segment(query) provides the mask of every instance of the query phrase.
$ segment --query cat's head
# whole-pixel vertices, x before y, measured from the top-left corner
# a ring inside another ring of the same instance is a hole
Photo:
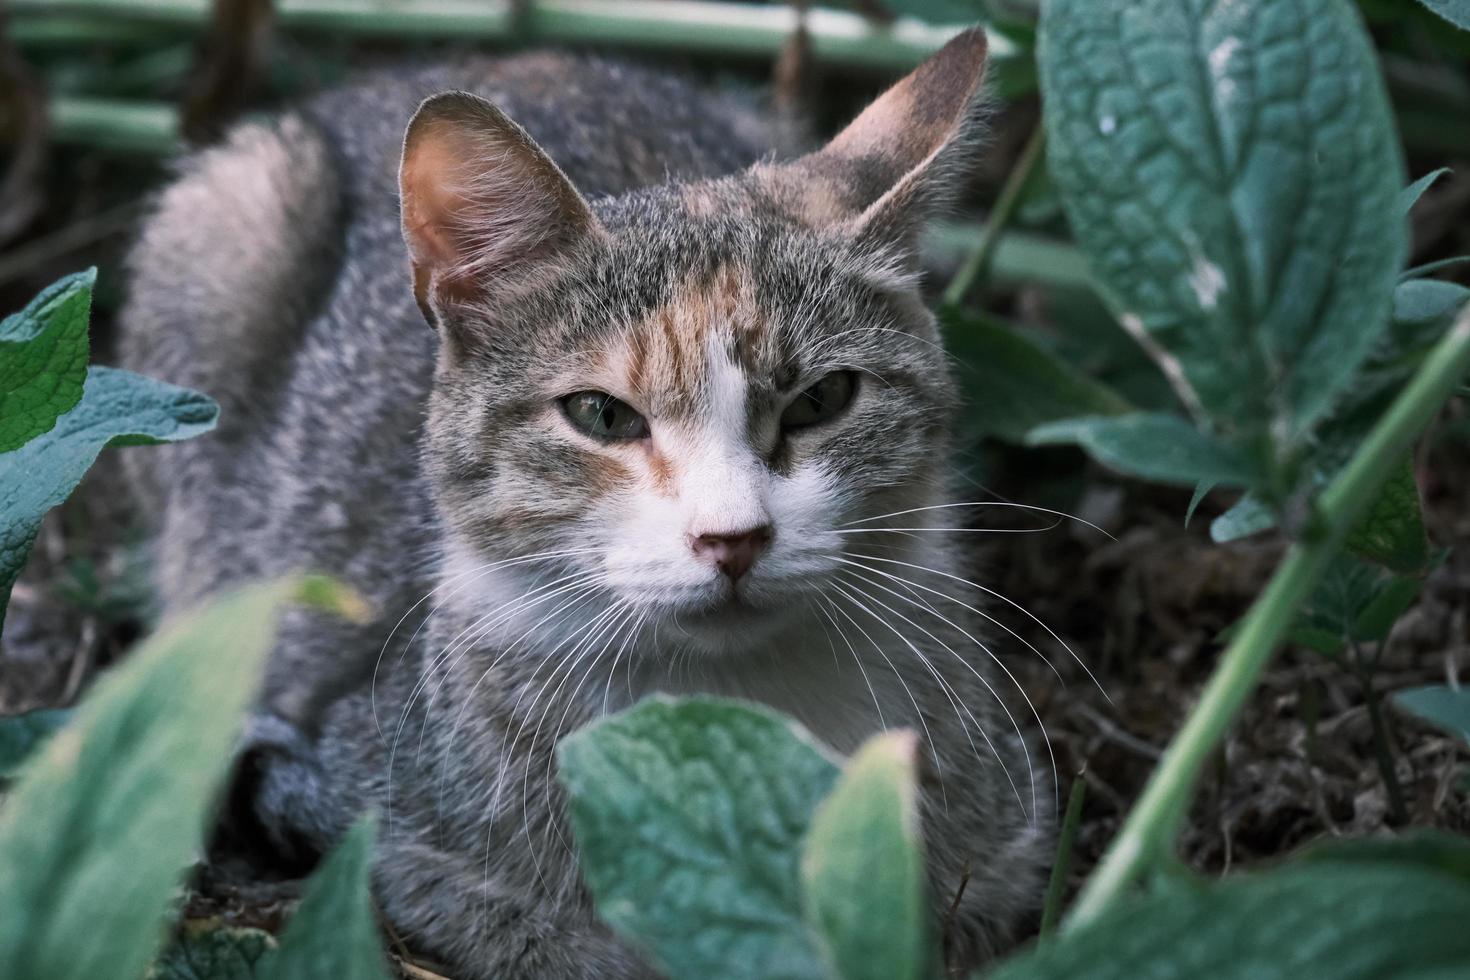
[[[825,148],[808,156],[711,182],[671,185],[589,203],[525,132],[489,103],[466,94],[428,99],[408,129],[401,172],[403,219],[419,306],[441,334],[441,352],[428,429],[427,464],[463,587],[476,596],[475,580],[501,583],[483,596],[523,607],[515,622],[533,622],[562,608],[659,628],[661,637],[699,651],[736,651],[762,642],[840,580],[849,553],[880,547],[851,524],[939,502],[947,460],[947,427],[956,399],[935,322],[918,293],[917,231],[953,191],[978,137],[985,34],[965,32],[877,100]]]

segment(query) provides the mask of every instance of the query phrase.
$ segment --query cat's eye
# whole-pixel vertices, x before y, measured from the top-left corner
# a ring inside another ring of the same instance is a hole
[[[593,437],[606,440],[633,440],[648,437],[649,429],[646,420],[628,404],[607,393],[598,391],[581,391],[560,399],[563,409],[568,419],[579,429]]]
[[[827,375],[798,394],[781,416],[781,427],[786,430],[800,429],[820,424],[833,418],[852,401],[857,382],[852,371],[837,371]]]

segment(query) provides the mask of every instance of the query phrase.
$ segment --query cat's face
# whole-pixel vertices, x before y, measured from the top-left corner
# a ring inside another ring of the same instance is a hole
[[[652,192],[599,208],[606,236],[582,251],[554,287],[500,310],[499,344],[470,349],[443,366],[434,404],[431,444],[443,510],[480,561],[555,552],[557,559],[511,567],[523,588],[581,572],[670,641],[700,650],[733,650],[765,639],[791,616],[805,615],[863,540],[844,524],[931,503],[946,455],[945,423],[955,401],[938,336],[912,280],[893,259],[734,203],[749,182],[734,181],[714,190],[732,201],[720,218],[698,218],[670,191]]]
[[[431,411],[427,464],[452,538],[449,571],[483,587],[469,589],[490,615],[558,637],[567,622],[603,639],[636,629],[674,649],[719,654],[759,647],[838,584],[849,555],[879,546],[853,524],[936,503],[947,454],[946,423],[956,401],[934,322],[918,295],[912,250],[914,232],[973,120],[984,43],[953,44],[878,102],[821,154],[711,183],[666,187],[588,206],[534,146],[494,110],[457,96],[410,130],[404,165],[405,223],[421,306],[445,335]],[[472,169],[476,157],[501,161],[493,176]],[[447,182],[444,159],[473,171]]]

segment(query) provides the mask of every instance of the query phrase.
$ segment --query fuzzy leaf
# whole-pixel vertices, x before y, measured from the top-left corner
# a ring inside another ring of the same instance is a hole
[[[1411,460],[1406,459],[1398,465],[1374,498],[1367,511],[1354,526],[1344,543],[1344,547],[1356,554],[1396,572],[1411,575],[1421,573],[1429,559],[1428,539],[1423,522],[1418,489]]]
[[[329,977],[342,977],[357,980],[388,980],[389,974],[374,914],[369,887],[375,821],[369,817],[357,821],[308,882],[301,902],[281,937],[279,949],[270,955],[258,972],[261,980],[312,980]]]
[[[822,977],[821,957],[802,915],[799,875],[800,846],[818,803],[835,783],[839,770],[795,723],[767,711],[735,702],[655,698],[580,730],[562,741],[557,752],[583,872],[601,917],[617,931],[650,950],[672,976],[760,979]]]
[[[154,964],[147,975],[147,980],[260,980],[259,968],[276,944],[271,934],[258,929],[226,927],[213,923],[202,924],[190,923]]]
[[[6,717],[0,717],[0,778],[9,778],[18,773],[23,762],[48,738],[70,720],[73,712],[69,709],[44,709]]]
[[[945,319],[946,346],[960,364],[959,375],[967,400],[966,422],[976,436],[993,436],[1009,442],[1021,443],[1030,430],[1045,423],[1076,416],[1120,414],[1131,410],[1127,400],[1041,348],[1022,334],[996,322],[979,317],[950,314]]]
[[[1470,30],[1470,0],[1419,0],[1423,5],[1446,20],[1465,30]]]
[[[1026,442],[1031,445],[1078,443],[1102,463],[1121,472],[1161,482],[1192,486],[1204,481],[1227,487],[1249,486],[1257,474],[1251,462],[1233,448],[1200,431],[1180,416],[1158,413],[1135,413],[1113,417],[1086,417],[1045,424],[1027,434]]]
[[[1277,0],[1268,4],[1172,0],[1045,0],[1039,51],[1051,170],[1078,238],[1116,315],[1152,349],[1187,401],[1198,406],[1221,432],[1240,434],[1242,445],[1276,446],[1278,454],[1300,443],[1348,386],[1386,324],[1388,299],[1404,254],[1404,223],[1396,202],[1405,178],[1389,105],[1370,42],[1349,0]]]
[[[51,429],[59,418],[81,400],[89,352],[88,329],[92,291],[96,276],[95,268],[63,278],[42,291],[24,310],[0,320],[0,453],[10,452]]]
[[[1428,188],[1438,180],[1451,172],[1451,168],[1441,167],[1419,178],[1400,192],[1397,201],[1397,208],[1401,214],[1407,216]]]
[[[1396,322],[1411,324],[1431,323],[1454,315],[1470,298],[1470,289],[1457,283],[1442,280],[1426,279],[1412,279],[1401,283],[1395,288],[1393,296],[1393,317]]]
[[[1397,692],[1392,699],[1397,707],[1470,743],[1470,688],[1453,688],[1443,685],[1431,685]]]
[[[0,455],[0,627],[10,590],[23,565],[46,512],[66,500],[104,447],[178,441],[211,430],[215,423],[219,407],[202,394],[125,371],[102,367],[89,368],[81,401],[59,419],[51,430],[16,450]]]
[[[54,980],[140,977],[162,944],[166,919],[185,869],[199,853],[215,792],[229,767],[240,724],[260,679],[281,606],[301,588],[298,579],[247,588],[166,626],[99,681],[70,724],[53,736],[26,767],[0,811],[0,976]]]
[[[1100,918],[1011,961],[991,975],[991,980],[1037,980],[1064,977],[1074,980],[1197,980],[1300,980],[1307,977],[1330,977],[1334,980],[1442,980],[1461,975],[1470,959],[1470,883],[1454,871],[1425,864],[1417,851],[1393,862],[1391,844],[1375,846],[1375,861],[1321,860],[1266,873],[1236,875],[1207,885],[1167,887],[1145,897],[1122,900]]]
[[[1246,493],[1233,506],[1211,523],[1210,532],[1212,540],[1218,543],[1225,543],[1252,535],[1275,527],[1275,517],[1267,506],[1254,494]]]
[[[934,954],[917,804],[916,737],[912,732],[894,732],[872,738],[850,761],[830,796],[818,807],[801,862],[807,919],[819,936],[833,975],[844,980],[914,980],[933,975]]]

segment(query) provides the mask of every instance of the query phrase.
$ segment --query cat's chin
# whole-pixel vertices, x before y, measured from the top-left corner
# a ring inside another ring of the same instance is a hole
[[[800,607],[785,603],[773,604],[752,602],[751,598],[732,591],[692,608],[685,608],[669,614],[670,629],[664,635],[675,639],[681,645],[707,655],[734,656],[764,648],[791,625]]]

